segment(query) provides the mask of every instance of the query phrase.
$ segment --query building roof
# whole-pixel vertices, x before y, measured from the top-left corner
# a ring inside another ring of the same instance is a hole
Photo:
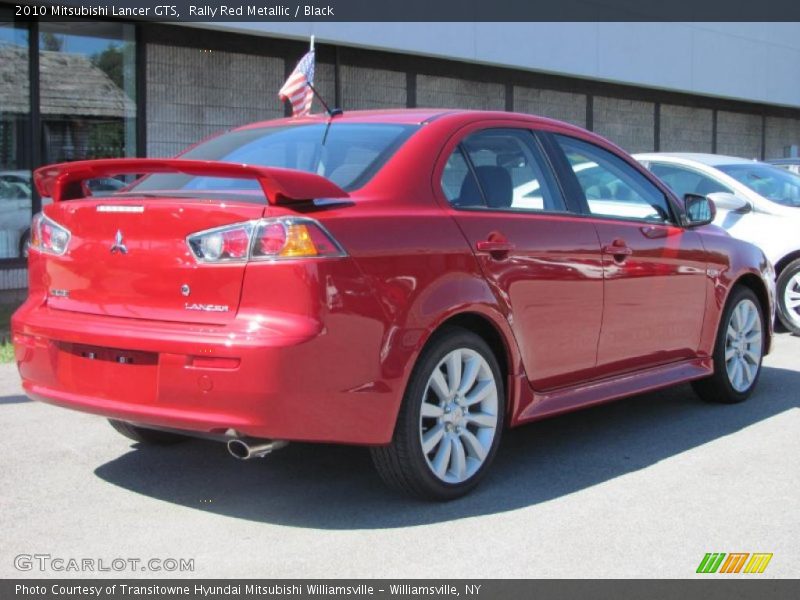
[[[106,73],[92,63],[86,55],[63,52],[41,51],[39,60],[41,105],[42,114],[46,116],[64,115],[79,117],[122,117],[135,115],[135,103],[110,79]],[[0,43],[0,96],[4,113],[28,113],[29,109],[28,50],[14,45]]]

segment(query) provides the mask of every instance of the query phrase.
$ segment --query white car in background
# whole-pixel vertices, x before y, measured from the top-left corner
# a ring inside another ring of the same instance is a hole
[[[778,315],[782,323],[793,333],[800,334],[800,176],[766,163],[741,158],[709,154],[679,153],[644,153],[633,156],[663,181],[681,198],[687,193],[704,195],[713,200],[717,208],[717,216],[714,222],[729,232],[731,236],[750,242],[761,248],[776,268],[777,280]]]
[[[14,258],[18,257],[27,258],[30,235],[32,192],[31,172],[23,169],[13,171],[0,171],[0,258]],[[85,181],[87,195],[98,197],[113,194],[126,186],[126,182],[116,178],[102,177]],[[51,198],[41,198],[41,205],[45,206],[51,202]]]

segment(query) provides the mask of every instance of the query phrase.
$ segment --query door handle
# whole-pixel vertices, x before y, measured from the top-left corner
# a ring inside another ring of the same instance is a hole
[[[508,253],[514,249],[514,244],[506,240],[484,240],[476,242],[476,247],[479,252],[484,252],[492,254],[497,253]]]
[[[623,257],[633,255],[633,250],[622,240],[616,240],[611,244],[607,244],[602,247],[602,252],[605,254],[612,255],[615,257]]]

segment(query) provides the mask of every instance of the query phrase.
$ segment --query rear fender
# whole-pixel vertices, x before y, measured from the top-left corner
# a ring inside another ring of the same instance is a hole
[[[519,407],[532,398],[515,338],[506,317],[501,311],[490,287],[483,279],[463,271],[446,273],[430,283],[418,294],[409,297],[386,331],[381,352],[382,371],[387,380],[400,382],[393,414],[395,421],[402,398],[418,359],[435,334],[458,317],[477,316],[493,327],[501,339],[505,356],[498,358],[498,362],[509,365],[505,380],[508,420],[510,424],[515,418]],[[379,292],[381,304],[385,305],[393,301],[391,288]],[[459,299],[457,306],[452,302],[455,293]]]

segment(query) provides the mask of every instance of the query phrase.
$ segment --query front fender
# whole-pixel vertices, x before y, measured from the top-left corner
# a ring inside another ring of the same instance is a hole
[[[767,353],[771,347],[775,309],[775,279],[773,266],[762,250],[752,244],[733,238],[725,231],[716,227],[709,227],[702,230],[702,240],[708,254],[707,277],[707,304],[699,352],[710,357],[713,353],[717,333],[725,306],[731,291],[738,284],[743,283],[755,288],[756,293],[766,302],[767,310],[765,346]]]

